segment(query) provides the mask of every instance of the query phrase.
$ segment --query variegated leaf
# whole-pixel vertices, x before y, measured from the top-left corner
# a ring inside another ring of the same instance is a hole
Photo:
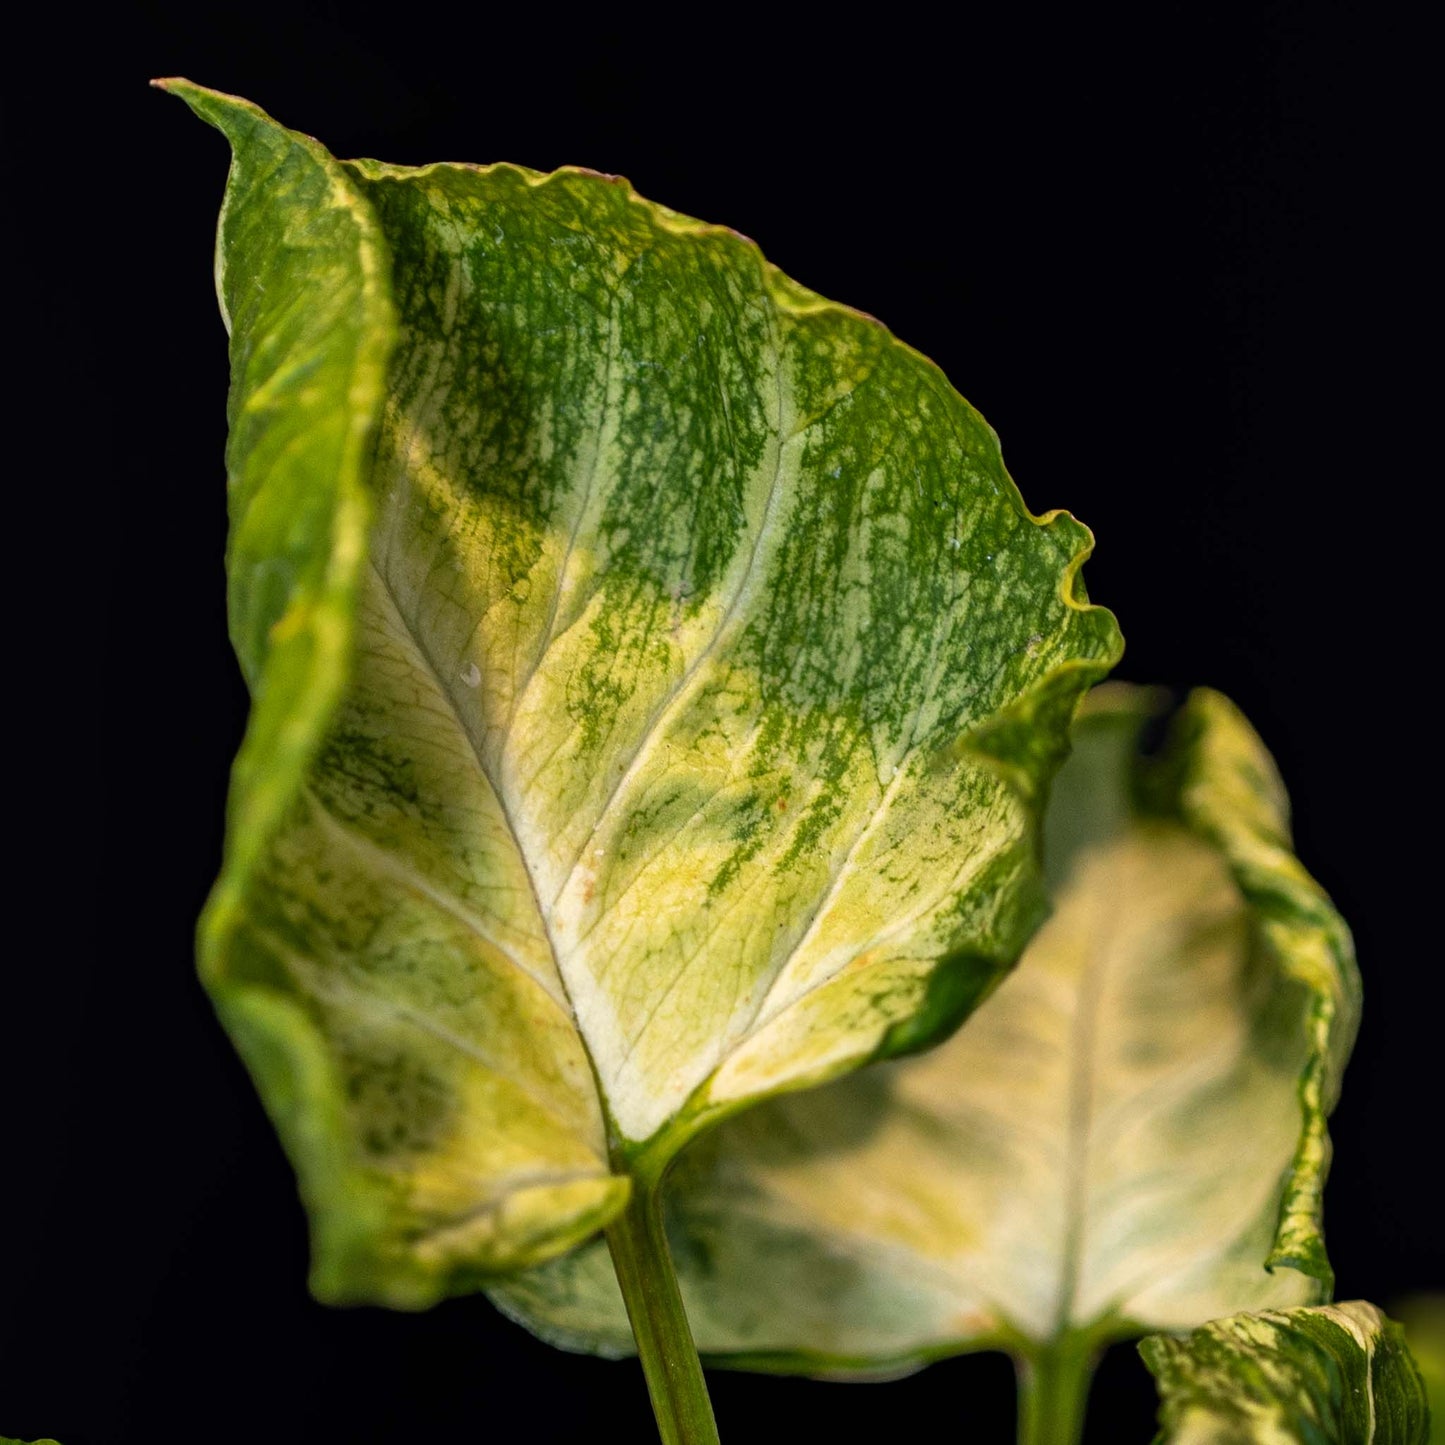
[[[257,704],[235,779],[225,867],[201,929],[202,972],[286,1140],[313,1217],[317,1292],[415,1306],[565,1250],[616,1215],[634,1178],[651,1185],[683,1141],[743,1105],[921,1045],[951,1028],[1012,962],[1040,913],[1034,816],[1079,695],[1118,654],[1113,618],[1086,603],[1078,574],[1089,534],[1066,514],[1030,517],[1003,467],[994,435],[934,368],[870,319],[813,295],[773,270],[746,239],[645,202],[620,180],[574,169],[545,176],[510,166],[344,164],[243,102],[178,81],[166,83],[229,136],[235,155],[218,241],[220,290],[232,330],[232,628]]]
[[[1406,1345],[1403,1331],[1371,1304],[1356,1301],[1327,1306],[1239,1315],[1211,1322],[1181,1338],[1162,1335],[1143,1340],[1139,1349],[1155,1378],[1162,1396],[1160,1445],[1428,1445],[1429,1423],[1424,1387]]]
[[[1311,1302],[1329,1287],[1319,1208],[1329,1149],[1325,1123],[1356,1028],[1360,992],[1348,931],[1289,849],[1285,796],[1270,758],[1240,713],[1217,693],[1196,692],[1178,714],[1159,753],[1140,746],[1162,703],[1155,693],[1108,684],[1091,697],[1050,803],[1045,839],[1054,909],[1017,969],[953,1039],[924,1057],[885,1065],[813,1093],[774,1101],[727,1125],[680,1161],[672,1193],[672,1243],[699,1348],[759,1368],[835,1373],[889,1373],[970,1348],[1005,1347],[1025,1363],[1063,1352],[1083,1369],[1104,1341],[1153,1329],[1184,1328],[1242,1309]],[[503,1286],[498,1301],[562,1344],[610,1352],[628,1349],[625,1320],[603,1258],[585,1251]]]

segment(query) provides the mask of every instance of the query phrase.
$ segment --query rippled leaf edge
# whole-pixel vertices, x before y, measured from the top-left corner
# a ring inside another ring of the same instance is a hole
[[[1338,1099],[1343,1073],[1359,1030],[1362,986],[1350,931],[1324,891],[1293,854],[1288,798],[1272,758],[1240,710],[1221,693],[1199,688],[1172,722],[1170,754],[1179,770],[1166,779],[1183,822],[1219,848],[1258,922],[1261,938],[1284,974],[1299,980],[1310,1000],[1308,1019],[1311,1046],[1297,1087],[1302,1119],[1300,1142],[1284,1188],[1276,1239],[1264,1267],[1293,1269],[1318,1281],[1322,1300],[1332,1296],[1334,1279],[1323,1239],[1323,1193],[1333,1152],[1326,1122]]]

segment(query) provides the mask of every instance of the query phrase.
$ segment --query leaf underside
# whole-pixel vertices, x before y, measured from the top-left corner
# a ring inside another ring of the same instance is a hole
[[[1405,1343],[1404,1332],[1371,1304],[1354,1301],[1328,1306],[1240,1315],[1211,1322],[1183,1337],[1157,1336],[1144,1340],[1139,1348],[1159,1387],[1162,1399],[1158,1445],[1256,1445],[1264,1440],[1284,1445],[1427,1445],[1430,1416],[1423,1385]]]
[[[670,1190],[672,1246],[699,1348],[717,1358],[754,1368],[833,1374],[891,1374],[948,1353],[998,1346],[1026,1359],[1070,1341],[1092,1345],[1154,1329],[1184,1328],[1239,1310],[1308,1303],[1329,1292],[1319,1201],[1329,1155],[1325,1123],[1356,1028],[1359,992],[1348,931],[1289,850],[1284,796],[1269,756],[1237,710],[1218,694],[1196,692],[1174,718],[1159,752],[1140,749],[1162,700],[1145,690],[1106,685],[1091,697],[1052,795],[1046,831],[1053,912],[1013,973],[955,1037],[924,1057],[884,1065],[815,1092],[773,1101],[724,1126],[679,1161]],[[501,1306],[559,1344],[612,1354],[629,1349],[626,1319],[603,1255],[587,1249],[498,1287]]]
[[[1079,695],[1118,655],[1114,619],[1086,602],[1078,574],[1090,537],[1070,516],[1026,513],[990,430],[935,369],[873,321],[798,288],[742,238],[640,200],[623,181],[587,172],[341,162],[245,103],[178,81],[165,83],[231,139],[234,157],[218,242],[218,280],[231,331],[231,629],[256,702],[233,784],[225,865],[201,927],[202,972],[295,1161],[313,1223],[313,1286],[323,1297],[419,1305],[566,1250],[615,1216],[634,1176],[653,1179],[689,1136],[752,1101],[924,1045],[954,1026],[1012,962],[1041,911],[1034,818]]]

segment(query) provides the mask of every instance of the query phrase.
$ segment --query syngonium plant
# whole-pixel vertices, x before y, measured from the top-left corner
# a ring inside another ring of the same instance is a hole
[[[663,1224],[663,1177],[695,1138],[670,1223],[706,1348],[742,1363],[871,1370],[1015,1335],[1033,1368],[1066,1348],[1082,1358],[1125,1327],[1194,1327],[1250,1273],[1254,1249],[1323,1282],[1318,1213],[1327,1111],[1354,1025],[1348,937],[1278,839],[1254,857],[1257,776],[1218,806],[1217,837],[1159,782],[1159,829],[1200,833],[1160,855],[1122,840],[1185,944],[1181,1002],[1199,973],[1209,994],[1196,1031],[1167,1029],[1170,984],[1129,1027],[1184,1069],[1196,1044],[1219,1075],[1209,1126],[1247,1134],[1248,1201],[1211,1213],[1199,1176],[1125,1204],[1121,1224],[1159,1226],[1137,1259],[1126,1228],[1096,1258],[1073,1246],[1077,1300],[1098,1303],[1082,1281],[1175,1261],[1197,1215],[1212,1229],[1170,1309],[1009,1315],[1043,1276],[1019,1241],[1070,1215],[1088,1181],[1058,1183],[1027,1137],[948,1140],[946,1097],[925,1097],[917,1130],[894,1072],[784,1102],[781,1097],[941,1042],[999,985],[1047,911],[1040,818],[1081,698],[1119,656],[1114,618],[1087,601],[1079,571],[1092,539],[1067,513],[1028,514],[986,425],[934,367],[868,317],[815,296],[768,265],[747,239],[643,201],[622,181],[588,171],[343,162],[246,102],[175,79],[161,83],[225,133],[234,151],[217,244],[217,289],[231,337],[228,584],[231,633],[254,703],[233,776],[223,868],[199,928],[200,971],[293,1160],[312,1227],[314,1293],[411,1309],[481,1288],[547,1336],[640,1356],[664,1441],[717,1439]],[[860,1201],[858,1269],[832,1270],[838,1221],[823,1207],[840,1165],[870,1139],[900,1160],[896,1185],[936,1195],[937,1219],[895,1230],[850,1177],[836,1204]],[[988,1032],[1028,1000],[1016,975],[959,1038],[976,1051],[1010,1132],[1009,1075]],[[775,1298],[758,1270],[712,1271],[778,1225],[798,1240],[796,1296]],[[1129,697],[1105,718],[1100,797],[1123,778],[1142,703]],[[1024,1170],[1016,1237],[989,1237],[986,1201],[1014,1154]],[[1244,1303],[1294,1303],[1312,1290],[1252,1282]],[[1301,898],[1316,908],[1305,954],[1288,954]],[[1208,945],[1189,931],[1213,907],[1226,938]],[[1061,895],[1051,934],[1086,924]],[[973,1285],[949,1276],[960,1250],[979,1267]],[[908,1066],[943,1082],[952,1053]],[[1114,793],[1104,811],[1133,820],[1134,794]],[[1224,1039],[1240,1053],[1238,1078],[1211,1053]],[[982,1233],[947,1238],[976,1209]],[[1038,1047],[1044,1015],[1019,1023]]]
[[[952,1353],[1004,1348],[1019,1364],[1021,1438],[1037,1445],[1067,1445],[1079,1435],[1091,1368],[1105,1344],[1156,1330],[1188,1330],[1223,1316],[1322,1303],[1333,1285],[1322,1234],[1321,1197],[1330,1146],[1324,1123],[1358,1024],[1359,987],[1349,933],[1289,848],[1284,793],[1268,752],[1237,710],[1218,694],[1200,690],[1170,717],[1160,693],[1108,683],[1086,701],[1047,813],[1045,834],[1052,912],[1011,975],[962,1031],[930,1053],[768,1104],[725,1126],[681,1161],[671,1195],[671,1233],[691,1322],[704,1352],[753,1368],[846,1376],[891,1375]],[[584,1249],[498,1287],[502,1306],[560,1344],[615,1354],[628,1349],[625,1314],[594,1249]]]

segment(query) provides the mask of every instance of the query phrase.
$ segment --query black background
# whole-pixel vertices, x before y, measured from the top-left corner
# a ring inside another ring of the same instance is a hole
[[[192,924],[218,863],[225,778],[246,700],[225,641],[222,585],[225,344],[211,289],[211,250],[226,144],[144,81],[173,72],[248,96],[342,155],[586,165],[627,175],[646,196],[743,230],[806,285],[872,312],[936,361],[993,423],[1031,507],[1068,506],[1098,533],[1089,589],[1121,617],[1127,679],[1222,688],[1242,705],[1276,753],[1294,796],[1298,849],[1354,924],[1366,985],[1366,1021],[1338,1113],[1327,1223],[1342,1296],[1390,1301],[1445,1281],[1429,1186],[1441,1155],[1439,951],[1434,916],[1436,578],[1431,447],[1405,439],[1425,396],[1405,379],[1429,357],[1406,200],[1425,180],[1403,66],[1425,43],[1406,23],[1322,5],[1112,11],[962,8],[931,19],[900,5],[796,27],[764,9],[674,7],[668,14],[448,11],[422,2],[391,7],[130,5],[98,13],[30,7],[5,94],[9,355],[31,395],[11,417],[10,575],[22,583],[6,642],[22,734],[8,766],[20,854],[10,880],[9,981],[23,992],[5,1018],[4,1204],[19,1211],[0,1237],[0,1430],[81,1445],[328,1442],[648,1439],[647,1403],[636,1367],[553,1353],[473,1298],[415,1316],[323,1309],[305,1294],[305,1231],[287,1165],[192,975]],[[725,1440],[1008,1439],[1013,1407],[1007,1363],[987,1356],[947,1362],[898,1384],[852,1387],[716,1374],[713,1397]],[[1090,1441],[1148,1440],[1153,1388],[1127,1346],[1099,1374]]]

